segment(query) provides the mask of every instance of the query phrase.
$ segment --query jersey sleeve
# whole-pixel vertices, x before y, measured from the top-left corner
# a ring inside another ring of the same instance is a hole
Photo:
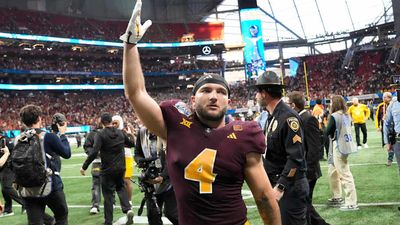
[[[170,129],[170,122],[175,120],[177,116],[178,113],[180,113],[188,117],[191,113],[191,112],[187,104],[177,99],[173,99],[175,100],[170,100],[164,101],[160,103],[160,107],[162,111],[164,119],[165,123],[166,121],[167,129]]]
[[[262,154],[266,153],[265,152],[266,146],[265,141],[265,137],[262,130],[261,129],[256,121],[252,121],[250,122],[246,122],[245,128],[246,130],[246,135],[247,135],[245,139],[246,146],[245,147],[245,152],[246,154],[252,152]],[[235,126],[233,128],[235,131]]]

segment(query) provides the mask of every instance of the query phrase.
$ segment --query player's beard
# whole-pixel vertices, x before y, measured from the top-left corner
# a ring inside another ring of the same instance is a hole
[[[226,105],[218,114],[214,115],[209,114],[207,111],[205,106],[197,105],[195,109],[196,110],[196,114],[202,119],[215,122],[221,121],[224,117],[225,114],[227,110],[227,109]]]

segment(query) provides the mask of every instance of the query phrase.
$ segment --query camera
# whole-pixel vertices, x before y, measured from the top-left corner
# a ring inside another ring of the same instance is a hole
[[[63,114],[59,113],[55,113],[52,118],[51,129],[54,132],[59,132],[59,130],[57,124],[60,126],[64,126],[66,121],[66,117]]]
[[[156,192],[155,185],[145,182],[152,179],[154,179],[160,175],[162,167],[161,160],[156,156],[154,157],[146,158],[138,160],[138,167],[142,169],[141,173],[138,175],[139,185],[141,192],[144,192],[144,197],[139,208],[138,213],[139,217],[142,214],[144,205],[146,201],[150,201],[150,203],[156,210],[157,214],[160,214],[160,210],[157,204],[157,200],[155,196],[155,190]]]
[[[162,166],[161,161],[159,158],[160,157],[150,157],[152,158],[148,158],[139,160],[138,165],[138,167],[142,169],[141,173],[138,176],[138,178],[140,182],[144,182],[151,179],[154,179],[160,175]]]

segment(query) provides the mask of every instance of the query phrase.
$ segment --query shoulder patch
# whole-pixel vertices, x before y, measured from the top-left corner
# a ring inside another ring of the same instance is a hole
[[[295,132],[297,132],[299,130],[300,126],[298,119],[295,117],[289,117],[287,120],[287,122],[290,128]]]
[[[180,102],[177,102],[174,106],[180,113],[188,117],[191,113],[188,107],[186,106],[188,105],[183,102],[179,101]]]
[[[242,131],[243,129],[242,125],[233,125],[233,130],[236,131]]]

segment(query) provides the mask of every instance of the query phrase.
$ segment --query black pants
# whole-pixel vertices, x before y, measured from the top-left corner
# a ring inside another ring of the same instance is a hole
[[[101,186],[104,199],[104,216],[106,225],[112,224],[113,218],[113,213],[114,193],[117,192],[120,202],[123,213],[127,213],[131,208],[128,197],[127,192],[125,188],[124,181],[124,177],[125,171],[122,171],[111,174],[101,174]]]
[[[2,194],[5,202],[4,203],[4,211],[7,212],[12,212],[12,200],[16,201],[18,203],[24,207],[24,203],[23,199],[19,196],[17,192],[12,186],[13,183],[15,179],[15,175],[13,171],[7,167],[5,167],[0,174],[1,180]]]
[[[171,187],[171,189],[162,193],[156,195],[157,203],[158,206],[160,211],[162,211],[164,206],[164,210],[163,212],[166,217],[170,220],[173,225],[179,225],[178,220],[177,204],[174,191]],[[161,218],[161,213],[157,212],[156,206],[154,206],[154,204],[151,200],[147,200],[146,204],[147,210],[147,215],[149,223],[149,225],[161,225],[163,224]]]
[[[281,215],[282,225],[307,225],[307,200],[309,192],[309,185],[306,177],[298,179],[294,183],[294,184],[287,187],[282,197],[279,202],[280,211]]]
[[[52,224],[48,222],[50,221],[49,215],[45,214],[45,210],[46,204],[54,214],[55,221],[55,225],[68,225],[68,208],[66,203],[64,191],[62,190],[57,190],[52,192],[48,196],[41,198],[24,198],[25,204],[28,220],[28,225],[35,225]]]
[[[356,138],[357,146],[361,146],[360,137],[360,128],[363,134],[363,144],[366,144],[367,142],[367,132],[366,125],[365,123],[361,124],[354,123],[356,124],[354,124],[355,128]]]
[[[92,207],[97,207],[95,208],[99,209],[101,200],[101,178],[100,173],[101,163],[93,163],[92,166],[92,190],[91,188],[92,196]]]
[[[309,184],[309,194],[307,200],[307,224],[310,225],[329,225],[319,214],[316,210],[312,204],[313,195],[313,191],[315,187],[317,180],[318,179],[308,180]]]

